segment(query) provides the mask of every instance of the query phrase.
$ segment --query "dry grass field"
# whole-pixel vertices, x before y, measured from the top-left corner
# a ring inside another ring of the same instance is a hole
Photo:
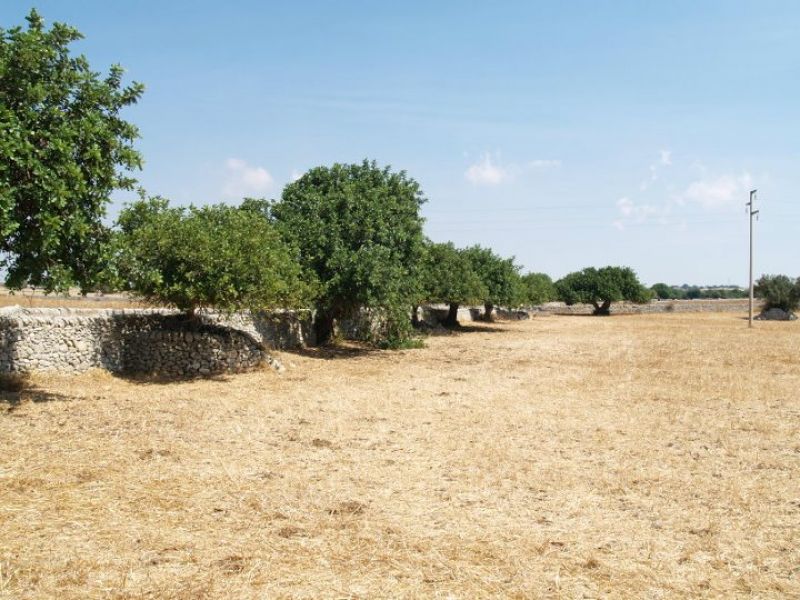
[[[139,308],[146,307],[145,304],[129,298],[122,294],[111,294],[107,295],[97,294],[89,294],[82,297],[76,290],[67,296],[58,294],[46,295],[39,291],[23,290],[12,293],[4,287],[0,285],[0,307],[17,305],[27,308],[92,308],[96,309],[109,308],[115,309],[130,308]]]
[[[281,353],[287,369],[282,375],[268,370],[213,380],[167,383],[130,381],[99,373],[70,377],[35,377],[28,392],[4,394],[0,410],[0,598],[549,598],[800,597],[800,323],[760,323],[750,332],[740,314],[668,314],[656,316],[544,317],[527,322],[474,326],[456,335],[429,338],[425,350],[371,352],[354,348],[331,352]]]

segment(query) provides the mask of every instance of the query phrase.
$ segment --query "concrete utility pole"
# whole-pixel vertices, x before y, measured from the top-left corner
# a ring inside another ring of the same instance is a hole
[[[753,218],[758,215],[759,211],[754,209],[754,203],[756,199],[757,190],[750,190],[750,200],[746,205],[748,209],[750,221],[750,232],[749,241],[750,245],[749,260],[749,327],[753,328],[753,313],[754,295],[753,272]]]

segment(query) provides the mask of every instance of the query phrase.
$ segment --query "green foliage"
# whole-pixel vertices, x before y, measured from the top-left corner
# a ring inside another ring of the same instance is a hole
[[[738,287],[734,288],[708,288],[701,290],[701,298],[706,299],[736,299],[747,298],[749,295],[749,291]]]
[[[676,289],[664,283],[656,283],[650,288],[656,298],[663,300],[668,299],[674,299],[678,297],[675,294]]]
[[[521,291],[520,291],[522,303],[529,305],[538,305],[557,300],[558,295],[555,286],[551,278],[547,274],[541,273],[528,273],[520,278]]]
[[[577,303],[585,303],[592,304],[595,309],[595,314],[608,314],[612,302],[625,300],[638,303],[644,303],[650,300],[650,292],[639,281],[634,271],[626,267],[607,266],[599,269],[591,267],[578,272],[570,273],[555,283],[556,289],[560,299],[569,305]]]
[[[515,265],[513,258],[504,259],[497,255],[490,249],[475,244],[464,251],[471,264],[474,271],[482,282],[487,291],[482,301],[485,305],[496,306],[514,306],[520,304],[520,288],[519,267]]]
[[[155,198],[130,205],[122,211],[118,221],[119,231],[116,241],[117,254],[114,263],[121,286],[150,302],[178,308],[191,314],[199,308],[211,307],[224,311],[298,306],[304,299],[308,289],[300,282],[300,268],[293,255],[270,222],[262,215],[253,211],[222,205],[171,209],[165,199]]]
[[[74,284],[86,291],[93,286],[100,268],[107,259],[109,231],[101,224],[110,195],[116,189],[133,189],[135,181],[128,172],[141,168],[141,156],[131,145],[138,136],[138,129],[120,118],[120,110],[135,103],[143,93],[143,86],[137,83],[122,87],[123,68],[114,64],[105,78],[91,69],[85,56],[70,56],[69,45],[83,37],[75,28],[56,22],[49,31],[36,11],[32,10],[27,18],[27,28],[0,29],[0,156],[0,266],[7,268],[6,285],[17,290],[28,285],[43,287],[47,291],[64,291]]]
[[[331,167],[316,167],[285,188],[281,200],[271,207],[271,214],[283,237],[300,252],[300,260],[305,274],[317,287],[318,339],[322,343],[330,337],[333,320],[348,317],[361,308],[379,309],[390,315],[389,337],[404,338],[410,331],[408,309],[419,295],[420,265],[424,244],[419,208],[425,200],[418,184],[403,172],[395,173],[366,160],[359,164],[335,164]]]
[[[786,275],[764,275],[756,281],[754,289],[755,295],[765,301],[765,309],[777,308],[789,312],[796,310],[800,307],[800,278],[793,281]]]
[[[422,285],[423,289],[422,300],[433,303],[462,304],[470,304],[482,302],[488,294],[486,287],[473,269],[472,264],[464,251],[458,249],[451,243],[436,243],[428,242],[422,277]]]
[[[685,293],[685,298],[691,300],[700,299],[702,296],[702,292],[699,287],[692,286],[687,289]]]
[[[381,349],[398,350],[421,349],[425,347],[424,340],[419,337],[414,337],[404,336],[402,337],[394,336],[378,341],[376,345]]]

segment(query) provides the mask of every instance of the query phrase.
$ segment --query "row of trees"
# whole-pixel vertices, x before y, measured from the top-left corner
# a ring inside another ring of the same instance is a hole
[[[749,295],[747,290],[734,286],[723,287],[719,286],[705,287],[682,285],[684,286],[670,286],[664,283],[657,283],[650,288],[655,297],[661,300],[708,299],[736,299],[745,298]]]
[[[497,306],[537,304],[561,297],[568,302],[589,301],[604,313],[612,300],[637,297],[641,290],[631,270],[609,268],[573,274],[555,285],[546,274],[533,273],[522,276],[515,262],[479,245],[460,249],[449,243],[434,243],[424,238],[420,206],[426,201],[416,180],[369,162],[314,168],[285,188],[279,201],[247,199],[239,206],[171,207],[164,198],[143,199],[127,206],[112,227],[103,223],[111,192],[136,188],[132,171],[141,168],[142,158],[133,145],[139,130],[119,116],[122,109],[137,102],[144,90],[141,84],[122,85],[122,68],[114,65],[106,77],[92,70],[84,56],[72,57],[68,46],[83,36],[74,28],[57,22],[49,31],[35,9],[27,16],[27,26],[0,31],[0,148],[5,158],[0,164],[0,253],[10,289],[34,286],[53,292],[77,286],[84,292],[96,289],[129,291],[153,303],[176,307],[192,315],[205,306],[223,309],[311,306],[315,309],[318,340],[329,340],[336,322],[368,307],[384,319],[388,339],[403,339],[410,331],[409,309],[427,301],[449,303],[448,325],[456,325],[459,305],[483,303],[487,320]]]
[[[482,246],[457,248],[451,243],[435,243],[425,238],[420,208],[426,200],[416,180],[370,161],[313,168],[284,189],[279,200],[245,199],[240,206],[171,207],[164,198],[142,199],[125,207],[114,226],[104,225],[105,209],[114,190],[135,188],[131,171],[141,167],[141,155],[132,147],[139,131],[120,117],[120,111],[138,100],[144,88],[139,84],[122,86],[122,68],[114,66],[105,78],[90,69],[85,57],[71,57],[68,46],[82,36],[74,28],[58,23],[47,31],[40,16],[31,10],[27,27],[0,31],[0,167],[0,253],[8,287],[38,286],[53,292],[77,286],[84,292],[96,289],[129,291],[153,303],[176,307],[190,315],[207,306],[225,310],[307,306],[315,309],[317,337],[322,343],[331,337],[336,322],[368,308],[385,322],[384,337],[398,341],[410,335],[417,306],[428,302],[449,304],[446,324],[455,327],[460,304],[483,304],[485,318],[490,319],[496,306],[535,305],[554,300],[593,304],[596,314],[608,314],[613,301],[645,302],[652,296],[629,267],[586,268],[554,282],[544,273],[521,274],[513,258],[505,258]]]
[[[373,310],[386,324],[385,335],[392,341],[401,340],[409,334],[420,303],[446,303],[451,305],[446,325],[455,326],[460,304],[484,304],[486,318],[490,320],[495,306],[517,306],[555,299],[555,288],[546,274],[521,275],[512,258],[503,258],[481,245],[458,250],[452,243],[434,243],[423,236],[419,207],[424,200],[417,184],[404,173],[395,173],[368,160],[360,164],[315,168],[287,187],[279,201],[245,199],[240,206],[171,207],[162,197],[140,201],[125,207],[111,236],[112,249],[101,279],[107,289],[127,290],[153,303],[177,307],[192,316],[199,308],[227,309],[313,306],[317,338],[323,342],[331,337],[336,322],[353,316],[363,309]]]

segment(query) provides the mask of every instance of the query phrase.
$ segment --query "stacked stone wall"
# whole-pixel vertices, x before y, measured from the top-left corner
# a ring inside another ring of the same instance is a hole
[[[174,311],[154,310],[25,309],[18,307],[0,308],[0,373],[43,371],[81,372],[95,367],[118,373],[143,373],[173,376],[189,376],[250,369],[270,359],[269,350],[302,347],[311,341],[311,313],[307,311],[241,312],[228,315],[211,312],[203,312],[193,321]]]

